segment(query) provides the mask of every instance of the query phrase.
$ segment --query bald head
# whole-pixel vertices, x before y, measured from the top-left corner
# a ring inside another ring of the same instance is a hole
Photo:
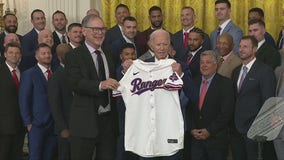
[[[86,14],[87,15],[93,14],[97,16],[100,16],[100,14],[98,10],[91,8],[93,9],[89,9]]]
[[[3,44],[5,48],[7,44],[10,43],[14,42],[19,44],[20,46],[20,41],[18,36],[14,33],[10,33],[6,35],[4,39],[4,44]]]
[[[49,47],[52,47],[54,43],[53,39],[53,35],[51,31],[52,30],[47,29],[43,29],[45,30],[40,31],[38,35],[38,44],[43,43],[47,44]]]
[[[60,61],[60,62],[64,64],[65,54],[72,50],[71,46],[67,44],[59,44],[56,48],[56,52],[58,57]]]
[[[233,49],[234,47],[233,38],[230,34],[226,33],[222,34],[218,39],[217,44],[216,46],[218,51],[221,56],[225,56],[229,54]]]

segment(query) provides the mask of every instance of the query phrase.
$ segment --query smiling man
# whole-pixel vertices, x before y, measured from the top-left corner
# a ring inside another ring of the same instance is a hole
[[[37,47],[38,43],[37,38],[38,40],[38,34],[41,30],[45,29],[46,25],[46,21],[45,14],[43,11],[39,9],[36,9],[32,11],[31,16],[31,22],[33,25],[33,29],[29,32],[23,36],[21,45],[22,47],[22,56],[21,67],[25,70],[30,68],[33,67],[36,62],[35,57],[34,59],[35,48]]]
[[[66,55],[65,64],[67,75],[67,81],[74,95],[72,106],[70,112],[70,132],[71,136],[70,140],[71,148],[71,159],[78,159],[91,160],[92,158],[94,149],[96,149],[96,159],[114,159],[116,146],[115,143],[115,134],[113,118],[115,108],[112,97],[110,95],[111,90],[117,88],[119,84],[115,79],[115,70],[112,56],[107,49],[101,47],[105,37],[106,28],[105,27],[102,18],[92,14],[85,17],[82,22],[82,32],[85,38],[84,43]]]
[[[211,32],[210,36],[211,44],[213,50],[216,50],[216,46],[217,42],[219,36],[224,33],[228,33],[232,35],[234,44],[239,44],[239,42],[243,34],[242,30],[237,26],[234,24],[230,18],[231,10],[231,3],[227,0],[217,0],[215,3],[215,15],[218,21],[218,26],[215,30]],[[237,54],[238,54],[238,45],[235,45],[233,49],[234,53]]]
[[[68,22],[68,21],[66,17],[65,13],[59,10],[58,10],[54,12],[52,16],[52,24],[55,30],[54,29],[53,35],[54,43],[53,50],[55,50],[58,44],[63,43],[68,43],[69,41],[69,40],[66,34],[66,26]]]

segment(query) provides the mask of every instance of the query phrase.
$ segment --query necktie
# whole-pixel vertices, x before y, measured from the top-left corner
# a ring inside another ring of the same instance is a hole
[[[12,69],[12,74],[13,80],[16,86],[17,90],[19,89],[19,82],[16,72],[15,68],[13,71]]]
[[[220,63],[222,64],[224,62],[224,58],[222,57],[220,57]]]
[[[207,87],[208,81],[206,80],[203,81],[203,85],[199,98],[199,110],[203,109],[202,108],[202,107],[204,100],[207,90]]]
[[[106,75],[103,61],[101,53],[99,50],[96,50],[95,52],[97,56],[98,68],[98,75],[101,81],[106,80]],[[104,90],[102,94],[101,101],[101,105],[104,107],[106,107],[108,103],[108,90]]]
[[[190,33],[186,32],[184,34],[184,43],[183,44],[184,48],[187,48],[188,40],[188,34]]]
[[[62,35],[62,43],[67,43],[65,37],[65,35]]]
[[[247,74],[247,69],[249,69],[245,66],[243,66],[243,72],[240,79],[239,84],[239,91],[241,89],[242,85],[243,82]]]
[[[47,79],[49,80],[51,77],[51,73],[50,69],[47,69],[46,74],[47,72]]]
[[[96,50],[95,52],[97,56],[98,68],[98,75],[102,81],[107,79],[106,78],[106,77],[104,65],[101,53],[99,50]]]
[[[189,65],[193,56],[191,53],[189,53],[187,59],[186,60],[186,64]]]
[[[219,26],[217,31],[217,35],[216,44],[221,33],[222,28],[220,27]]]

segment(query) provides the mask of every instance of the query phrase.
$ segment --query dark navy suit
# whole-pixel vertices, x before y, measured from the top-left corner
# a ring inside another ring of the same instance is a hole
[[[21,45],[22,49],[22,58],[20,66],[23,70],[26,70],[34,66],[37,62],[34,56],[35,50],[38,44],[38,34],[34,28],[33,29],[22,37],[22,41]]]
[[[56,146],[56,136],[54,136],[54,123],[53,119],[51,115],[50,107],[48,101],[48,96],[47,87],[48,83],[42,71],[37,64],[35,66],[29,69],[22,74],[20,83],[19,96],[19,100],[21,115],[25,126],[32,124],[32,129],[28,133],[29,138],[30,160],[51,160],[54,155]]]

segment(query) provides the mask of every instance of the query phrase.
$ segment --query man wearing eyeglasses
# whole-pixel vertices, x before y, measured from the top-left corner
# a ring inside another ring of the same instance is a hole
[[[115,143],[115,135],[113,119],[115,108],[114,104],[110,95],[111,91],[110,90],[116,89],[119,84],[114,78],[115,71],[114,64],[112,61],[111,55],[105,48],[101,47],[105,37],[105,31],[106,31],[103,20],[99,17],[95,15],[87,15],[82,22],[82,32],[85,38],[85,42],[81,45],[67,54],[65,63],[67,74],[68,84],[69,84],[74,95],[70,113],[70,130],[71,136],[70,140],[71,146],[71,159],[91,160],[93,156],[93,151],[95,150],[94,158],[99,159],[110,160],[114,159],[116,146]]]

